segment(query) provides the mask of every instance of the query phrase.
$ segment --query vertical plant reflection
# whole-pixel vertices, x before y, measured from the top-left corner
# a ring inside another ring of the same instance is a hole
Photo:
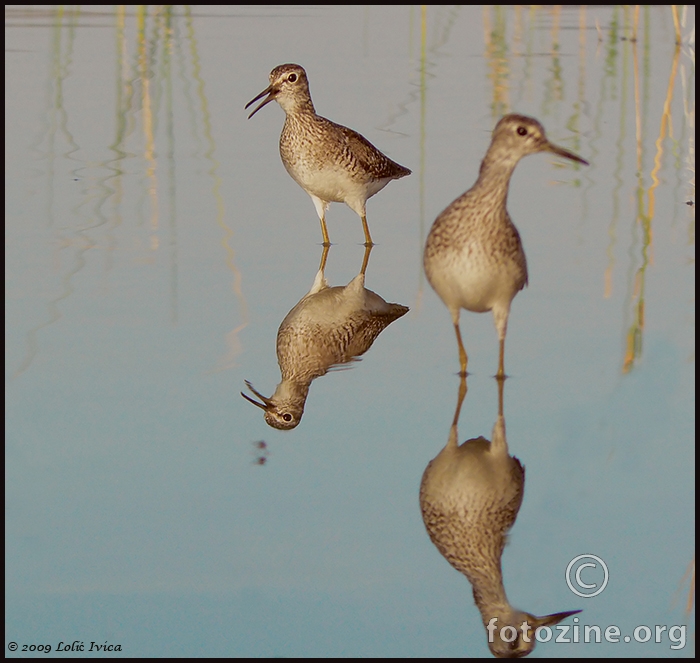
[[[13,375],[18,376],[29,368],[40,350],[39,334],[62,317],[60,303],[74,294],[73,279],[87,264],[86,252],[95,248],[104,259],[104,291],[109,292],[110,280],[106,276],[115,268],[115,255],[137,252],[135,262],[156,265],[158,253],[165,251],[168,264],[169,311],[171,324],[178,325],[178,197],[176,171],[177,80],[182,82],[192,136],[205,135],[202,157],[209,163],[208,174],[228,267],[233,275],[232,289],[238,301],[239,323],[226,337],[227,351],[217,368],[229,368],[241,350],[239,333],[248,323],[248,309],[236,263],[232,229],[227,221],[210,115],[191,8],[185,7],[183,20],[171,6],[132,8],[120,5],[113,10],[115,74],[113,136],[107,143],[111,156],[102,161],[83,156],[94,147],[82,145],[83,127],[71,127],[72,118],[64,103],[64,82],[72,73],[76,27],[86,28],[80,9],[70,11],[60,6],[51,12],[51,52],[47,72],[47,92],[40,133],[32,145],[44,165],[47,181],[44,187],[47,208],[44,216],[51,227],[56,213],[55,186],[62,185],[65,175],[57,172],[57,166],[71,166],[70,178],[81,190],[77,205],[67,214],[68,224],[56,230],[55,269],[61,270],[59,292],[48,301],[46,318],[25,332],[26,353]],[[133,232],[135,236],[124,241],[123,233]],[[130,200],[134,208],[124,211]],[[72,252],[67,261],[64,256],[66,251]],[[196,88],[196,97],[189,92]]]
[[[625,354],[623,364],[623,373],[628,373],[642,354],[642,345],[645,320],[645,280],[647,267],[653,261],[652,246],[653,237],[652,227],[655,211],[655,192],[660,182],[658,174],[661,168],[664,150],[664,141],[669,130],[671,114],[671,106],[677,73],[680,54],[680,45],[676,45],[674,53],[658,136],[655,143],[656,149],[653,168],[650,175],[652,183],[648,191],[648,205],[645,210],[641,196],[636,222],[642,230],[641,264],[634,276],[631,305],[633,320],[626,333]]]

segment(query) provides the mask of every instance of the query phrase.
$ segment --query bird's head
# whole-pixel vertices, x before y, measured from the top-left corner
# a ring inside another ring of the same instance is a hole
[[[548,152],[584,165],[590,165],[586,161],[574,153],[553,143],[547,138],[544,128],[536,119],[516,114],[510,114],[505,116],[499,121],[494,130],[490,150],[496,150],[498,154],[516,161],[527,155],[542,152]]]
[[[261,401],[259,402],[241,391],[241,395],[252,404],[264,410],[264,419],[269,426],[282,430],[289,430],[295,428],[299,423],[303,415],[306,394],[301,394],[282,388],[283,382],[271,397],[266,397],[256,390],[249,381],[246,381],[247,388]]]
[[[267,96],[249,115],[249,119],[262,108],[275,99],[286,112],[292,110],[297,107],[310,105],[313,111],[313,107],[310,96],[308,81],[305,70],[300,65],[292,64],[285,64],[275,67],[270,74],[270,85],[247,104],[246,109],[261,98]]]
[[[564,619],[581,611],[575,610],[538,617],[528,613],[519,611],[514,611],[500,617],[483,618],[487,634],[488,647],[495,658],[518,658],[528,656],[535,647],[537,641],[535,635],[538,628],[552,626],[560,622]]]

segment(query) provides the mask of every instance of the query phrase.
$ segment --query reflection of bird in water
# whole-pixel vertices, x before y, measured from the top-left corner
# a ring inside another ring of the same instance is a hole
[[[502,118],[496,126],[490,146],[481,165],[478,179],[472,188],[449,205],[436,219],[429,233],[424,252],[424,268],[430,284],[451,312],[458,343],[461,371],[466,374],[467,355],[462,342],[459,326],[460,308],[475,312],[492,311],[500,343],[498,377],[504,377],[504,347],[511,301],[528,282],[526,259],[519,234],[506,209],[506,204],[510,179],[516,165],[522,157],[539,152],[548,152],[587,165],[585,161],[573,153],[551,143],[546,137],[544,129],[538,121],[528,117],[512,114]]]
[[[321,264],[311,289],[288,314],[280,325],[277,336],[277,353],[282,379],[271,398],[264,397],[246,381],[247,386],[262,402],[257,401],[241,392],[248,401],[265,410],[265,421],[271,426],[281,429],[295,428],[301,419],[310,385],[314,379],[327,373],[332,367],[352,361],[367,351],[381,332],[390,324],[409,310],[405,306],[388,303],[378,295],[364,287],[366,269],[371,248],[367,246],[360,273],[346,286],[329,287],[324,275],[328,247],[324,247]]]
[[[361,217],[366,245],[373,245],[366,218],[366,201],[393,180],[409,175],[411,171],[388,158],[357,132],[317,115],[311,99],[306,71],[296,63],[277,66],[270,74],[270,85],[246,105],[246,109],[266,94],[266,99],[251,112],[250,117],[272,100],[276,100],[285,112],[286,118],[280,139],[280,153],[283,164],[290,175],[312,198],[321,222],[324,245],[330,245],[325,219],[325,212],[330,202],[344,202]]]
[[[535,629],[541,626],[550,626],[579,611],[564,612],[540,617],[514,609],[508,601],[503,583],[501,560],[507,533],[514,523],[522,502],[524,487],[524,469],[519,460],[509,455],[502,405],[503,381],[499,381],[499,414],[493,429],[491,442],[482,437],[471,439],[459,446],[457,425],[460,411],[467,390],[465,377],[461,380],[457,407],[446,446],[428,465],[423,475],[420,491],[420,502],[424,522],[431,540],[451,565],[466,576],[472,585],[474,598],[488,635],[490,623],[493,635],[487,644],[495,657],[520,657],[528,655],[535,646]]]

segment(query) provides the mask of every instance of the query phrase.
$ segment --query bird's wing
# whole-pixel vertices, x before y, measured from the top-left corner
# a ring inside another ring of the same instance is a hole
[[[341,125],[336,125],[340,130],[344,138],[348,149],[353,156],[364,170],[370,172],[375,179],[402,177],[411,174],[410,170],[398,164],[387,157],[360,134],[348,128]]]

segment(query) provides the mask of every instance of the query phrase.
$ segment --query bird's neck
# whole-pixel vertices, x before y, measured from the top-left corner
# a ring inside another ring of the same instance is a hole
[[[486,624],[494,617],[500,617],[512,610],[507,598],[503,582],[500,562],[496,562],[488,567],[484,567],[477,570],[470,569],[469,579],[472,585],[475,603],[482,616],[482,620]]]
[[[306,380],[283,379],[278,385],[271,399],[278,403],[290,403],[299,406],[303,409],[306,400],[308,395],[310,385],[313,378]]]
[[[305,98],[281,99],[278,101],[286,114],[288,121],[297,118],[308,116],[315,116],[316,114],[313,103],[310,97]]]
[[[475,193],[482,192],[486,195],[496,204],[505,206],[512,174],[519,159],[514,158],[510,155],[504,154],[502,150],[496,151],[490,148],[481,164],[478,179],[471,191]]]

